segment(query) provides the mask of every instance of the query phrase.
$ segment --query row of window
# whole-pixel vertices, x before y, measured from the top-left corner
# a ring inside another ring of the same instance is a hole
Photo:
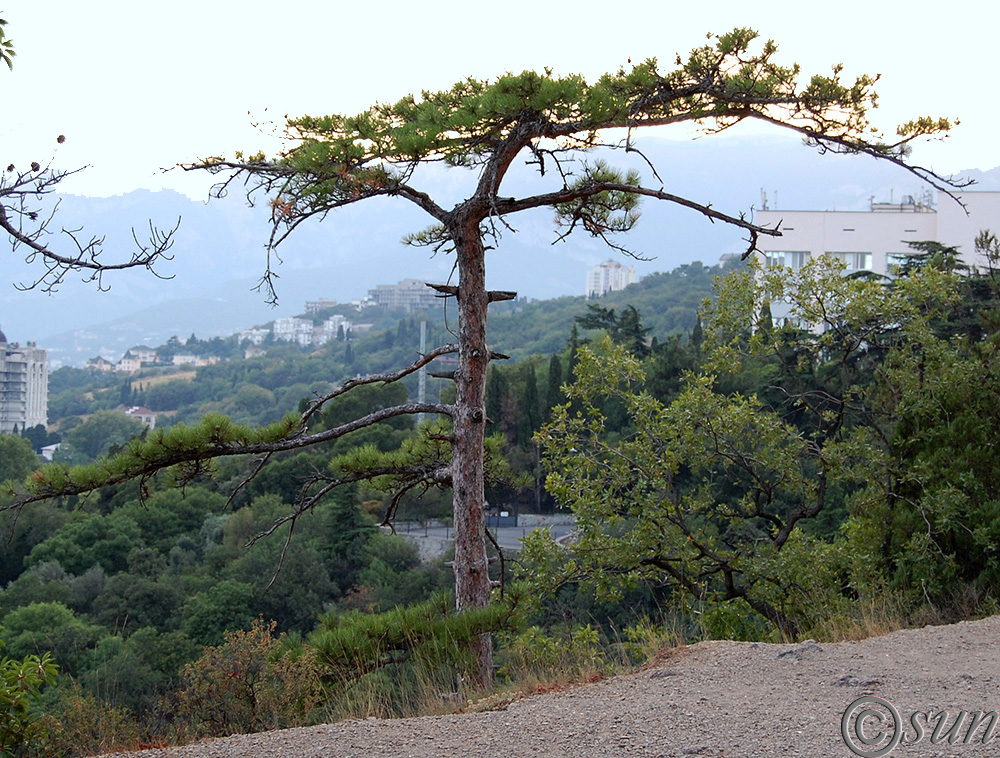
[[[873,270],[873,256],[871,252],[827,252],[826,255],[839,259],[844,263],[848,272]],[[774,266],[779,265],[788,267],[796,271],[803,267],[810,257],[810,253],[806,251],[776,251],[766,253],[768,264]],[[910,255],[905,253],[886,253],[887,270],[891,271],[893,267],[902,265]]]

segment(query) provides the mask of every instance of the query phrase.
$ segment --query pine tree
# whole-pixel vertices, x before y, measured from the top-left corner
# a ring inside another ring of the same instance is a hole
[[[534,367],[531,362],[525,362],[523,366],[524,384],[524,391],[519,404],[517,443],[524,450],[530,449],[533,434],[540,428],[542,421],[540,402],[537,386],[537,379]]]
[[[440,293],[458,300],[456,399],[450,406],[410,403],[369,413],[350,428],[378,422],[394,415],[428,413],[448,415],[453,426],[447,476],[453,495],[456,603],[459,609],[484,607],[491,599],[485,532],[485,401],[488,365],[496,356],[485,339],[489,303],[514,298],[516,293],[487,289],[485,253],[516,213],[547,207],[554,212],[560,239],[580,230],[621,249],[614,237],[635,227],[640,199],[670,202],[745,232],[749,256],[760,235],[778,235],[781,231],[754,224],[745,213],[728,213],[665,191],[657,175],[648,187],[640,170],[619,170],[608,161],[616,149],[637,150],[631,136],[641,128],[688,123],[719,131],[749,118],[788,129],[825,152],[863,154],[891,161],[946,192],[950,185],[926,170],[905,164],[910,144],[917,137],[945,134],[950,128],[948,121],[922,118],[900,127],[893,143],[873,131],[866,114],[875,101],[872,76],[844,83],[836,66],[831,76],[813,76],[800,88],[798,67],[778,64],[774,42],[759,42],[751,29],[736,29],[707,42],[665,73],[653,58],[588,83],[579,75],[559,77],[548,71],[507,74],[494,81],[463,80],[449,90],[408,96],[394,104],[376,104],[357,116],[303,116],[286,122],[291,148],[272,161],[262,154],[209,159],[188,168],[227,174],[217,186],[219,192],[242,183],[251,195],[270,194],[273,227],[267,248],[272,251],[307,219],[324,217],[337,208],[379,196],[410,202],[430,216],[432,226],[407,238],[408,243],[454,253],[458,285],[434,285]],[[233,428],[231,441],[222,432],[189,448],[193,460],[258,450],[264,444],[233,441],[265,438],[268,449],[290,449],[319,441],[300,434],[311,411],[298,423],[291,419],[256,434]],[[420,188],[420,166],[429,163],[476,171],[475,188],[449,208]],[[558,179],[535,192],[512,197],[504,180],[511,166],[526,156],[542,172]],[[141,461],[123,461],[122,468],[143,477],[159,460],[177,464],[182,448],[143,451]],[[85,491],[122,475],[92,474],[63,480],[58,492]],[[485,635],[476,644],[479,684],[492,677],[492,643]],[[261,282],[273,301],[275,273],[268,267]],[[623,130],[627,133],[625,144],[604,141]],[[395,381],[424,363],[419,361],[393,375]],[[606,149],[603,157],[586,160],[586,152]],[[206,435],[218,424],[206,424],[198,433]],[[47,492],[44,478],[32,486]]]
[[[558,355],[553,354],[550,358],[545,400],[546,415],[555,406],[559,404],[563,401],[563,394],[561,389],[562,381],[562,364]]]

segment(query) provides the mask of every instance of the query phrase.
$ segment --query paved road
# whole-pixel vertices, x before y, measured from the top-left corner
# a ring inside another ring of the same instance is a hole
[[[404,523],[396,525],[396,533],[411,540],[420,548],[421,557],[427,559],[443,553],[453,544],[454,535],[452,527],[434,526],[421,526],[417,524]],[[504,551],[516,551],[521,548],[521,538],[541,527],[533,526],[519,526],[515,527],[495,527],[490,530]],[[573,531],[574,525],[570,523],[558,523],[547,526],[554,539],[558,540],[567,536]]]

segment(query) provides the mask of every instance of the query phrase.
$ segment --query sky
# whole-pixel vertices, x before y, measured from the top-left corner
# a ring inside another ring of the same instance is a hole
[[[60,168],[89,167],[63,184],[66,192],[95,196],[123,194],[138,188],[172,188],[203,200],[212,181],[200,172],[162,171],[196,158],[261,148],[273,153],[278,141],[272,136],[287,114],[357,113],[375,101],[392,102],[414,91],[443,89],[468,76],[491,78],[508,71],[551,67],[556,74],[581,73],[590,80],[633,61],[655,56],[665,65],[704,42],[706,35],[746,25],[778,43],[780,61],[800,63],[805,74],[829,72],[831,64],[844,63],[846,76],[880,74],[880,107],[872,114],[875,125],[892,135],[897,124],[922,115],[949,117],[962,122],[946,141],[917,145],[912,160],[943,174],[1000,166],[1000,141],[994,137],[998,107],[988,87],[995,67],[994,36],[1000,17],[998,7],[958,0],[950,4],[843,2],[837,5],[719,0],[701,3],[639,0],[621,3],[515,1],[487,3],[356,2],[301,0],[295,3],[219,0],[176,0],[166,3],[107,0],[6,0],[0,9],[17,54],[13,71],[1,70],[0,159],[20,165],[51,160]],[[689,139],[691,134],[666,130],[663,137]]]

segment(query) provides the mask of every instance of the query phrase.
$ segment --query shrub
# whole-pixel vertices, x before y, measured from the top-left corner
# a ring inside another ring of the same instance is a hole
[[[507,640],[502,648],[500,673],[510,681],[550,681],[555,677],[561,681],[578,681],[602,674],[608,665],[601,644],[599,632],[587,624],[553,635],[546,634],[539,626],[533,626]]]
[[[325,715],[328,719],[408,716],[448,710],[447,703],[469,696],[464,685],[474,669],[470,646],[482,635],[510,627],[514,623],[515,607],[509,602],[458,612],[449,593],[441,592],[428,601],[373,614],[365,614],[355,611],[326,615],[308,642],[316,650],[317,660],[330,697],[330,705]]]
[[[39,722],[47,736],[44,747],[37,752],[27,752],[32,756],[37,755],[45,758],[91,756],[117,750],[136,750],[142,746],[141,731],[129,709],[114,706],[92,694],[84,692],[79,684],[71,681],[52,703],[46,706],[46,711]]]
[[[182,672],[183,687],[178,694],[178,716],[194,735],[216,736],[298,726],[306,723],[321,694],[313,656],[305,649],[289,645],[284,635],[274,636],[276,624],[258,618],[247,631],[225,632],[222,645],[206,649],[198,660],[185,666]]]
[[[0,658],[0,756],[12,756],[15,750],[45,741],[45,733],[34,707],[40,698],[42,687],[53,682],[57,674],[57,667],[48,652],[42,655],[28,655],[22,661],[6,657]]]

